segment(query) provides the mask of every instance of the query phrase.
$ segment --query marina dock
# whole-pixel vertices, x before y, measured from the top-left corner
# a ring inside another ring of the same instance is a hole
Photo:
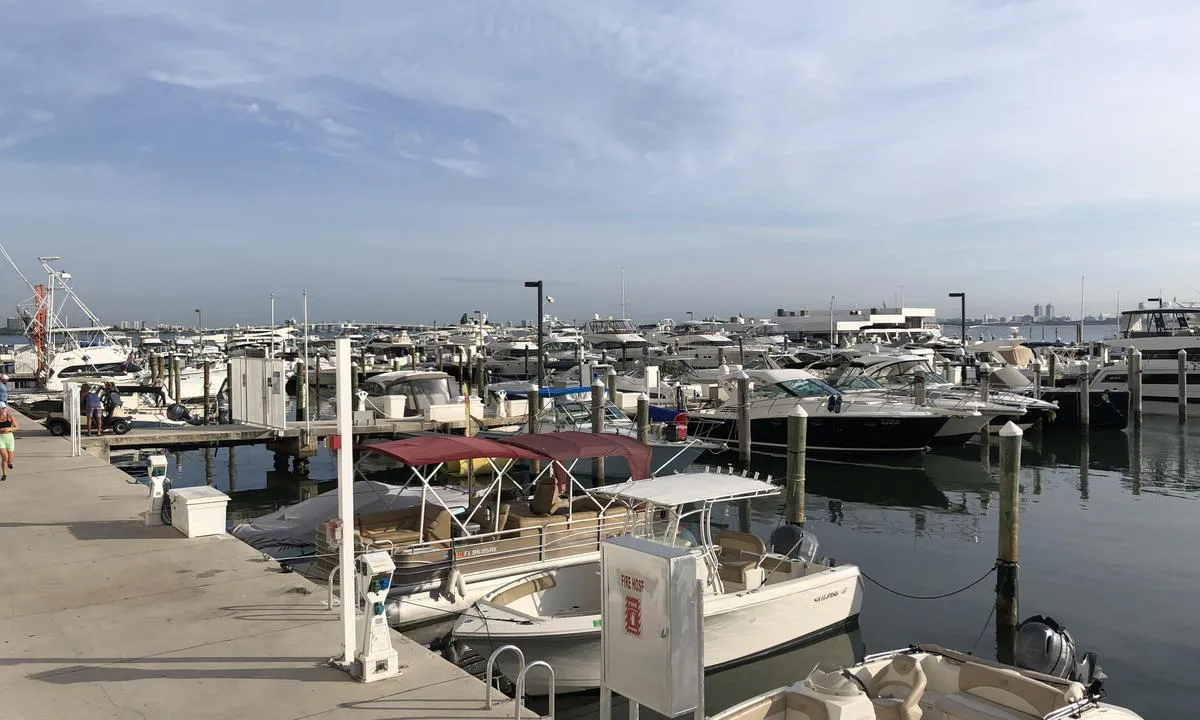
[[[336,420],[315,420],[308,423],[301,421],[290,421],[286,430],[278,431],[260,426],[243,424],[187,426],[138,427],[123,435],[83,435],[81,442],[83,448],[105,459],[114,449],[219,447],[265,443],[289,439],[296,446],[308,432],[313,443],[336,434]],[[371,423],[355,424],[354,431],[355,437],[394,437],[408,433],[443,431],[450,427],[460,427],[464,424],[432,423],[418,419],[385,420],[377,419]],[[485,418],[482,424],[488,427],[495,425],[523,424],[527,422],[525,415],[501,419]]]
[[[0,488],[0,566],[6,580],[0,588],[0,639],[4,647],[0,683],[4,699],[0,717],[24,720],[73,717],[200,719],[224,718],[477,718],[513,716],[511,700],[483,709],[485,684],[412,641],[393,633],[403,673],[398,677],[364,685],[326,662],[341,653],[341,629],[336,613],[325,607],[326,591],[296,574],[282,574],[276,564],[231,536],[187,539],[172,527],[146,527],[142,520],[148,506],[147,488],[94,455],[70,458],[67,440],[51,436],[32,420],[22,418],[14,469]]]

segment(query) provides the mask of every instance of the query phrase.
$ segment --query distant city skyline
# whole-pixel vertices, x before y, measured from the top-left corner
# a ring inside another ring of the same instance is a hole
[[[312,317],[433,321],[481,308],[504,320],[530,318],[534,300],[524,281],[542,280],[560,318],[619,315],[621,268],[625,269],[630,315],[640,320],[708,313],[767,315],[777,306],[868,307],[903,295],[907,304],[951,311],[947,292],[968,292],[968,311],[1012,315],[1052,300],[1059,313],[1078,313],[1079,277],[1087,276],[1088,312],[1116,311],[1116,297],[1200,296],[1193,274],[1200,261],[1200,97],[1187,91],[1200,71],[1194,40],[1200,5],[1175,0],[1020,3],[802,3],[762,0],[747,4],[507,0],[485,3],[350,0],[294,7],[218,0],[9,3],[0,10],[0,210],[6,221],[3,242],[29,273],[39,255],[56,254],[100,317],[188,323],[196,306],[215,324],[267,321],[269,294],[279,295],[278,316],[300,315],[300,291],[309,289]],[[0,307],[10,308],[28,293],[0,268]]]

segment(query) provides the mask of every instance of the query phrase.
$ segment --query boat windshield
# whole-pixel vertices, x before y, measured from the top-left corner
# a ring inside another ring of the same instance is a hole
[[[369,396],[376,397],[391,395],[403,395],[408,398],[406,410],[422,410],[434,405],[452,404],[458,401],[461,393],[455,384],[448,382],[446,378],[433,377],[421,379],[397,379],[387,383],[377,380],[366,380],[362,386]]]
[[[1125,338],[1151,337],[1185,335],[1193,334],[1200,331],[1200,308],[1165,308],[1151,311],[1133,311],[1124,313],[1122,333]]]
[[[807,397],[837,395],[841,394],[836,389],[816,379],[797,379],[780,382],[776,384],[786,389],[789,394],[798,397]]]
[[[588,323],[588,331],[595,334],[637,334],[638,330],[632,321],[627,319],[610,319],[606,320],[593,320]]]
[[[556,414],[565,415],[570,422],[579,424],[591,422],[591,402],[570,398],[558,401],[555,406]],[[609,402],[605,404],[605,422],[609,423],[617,421],[628,423],[628,419],[613,403]]]
[[[870,378],[863,376],[852,376],[848,377],[839,377],[832,383],[837,389],[844,390],[873,390],[882,389],[882,385]]]

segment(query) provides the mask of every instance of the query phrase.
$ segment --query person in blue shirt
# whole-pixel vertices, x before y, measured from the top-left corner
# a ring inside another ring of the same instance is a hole
[[[83,399],[83,410],[84,414],[87,419],[86,430],[90,436],[94,419],[97,429],[96,434],[99,435],[103,433],[103,420],[104,412],[103,403],[97,386],[92,386],[87,388],[87,392]]]
[[[0,406],[6,406],[8,401],[8,391],[7,384],[10,378],[6,375],[0,375]]]

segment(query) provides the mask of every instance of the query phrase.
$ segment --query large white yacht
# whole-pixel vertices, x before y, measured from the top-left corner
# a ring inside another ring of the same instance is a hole
[[[809,416],[807,441],[809,452],[886,455],[922,453],[934,443],[934,439],[955,413],[941,408],[916,406],[909,400],[880,397],[865,399],[846,395],[809,371],[796,369],[756,370],[747,370],[751,383],[747,407],[751,429],[751,447],[756,453],[783,454],[787,447],[787,418],[797,404],[803,405]],[[730,400],[715,409],[689,413],[688,435],[716,442],[737,444],[738,399],[735,390],[729,393]]]
[[[601,319],[597,318],[588,322],[584,331],[584,339],[595,351],[603,351],[610,354],[619,354],[625,351],[632,354],[635,349],[640,355],[641,350],[649,345],[648,341],[639,333],[636,325],[630,319]]]
[[[1200,307],[1173,306],[1122,312],[1120,337],[1106,341],[1109,347],[1126,356],[1122,360],[1098,369],[1092,379],[1093,390],[1125,391],[1128,387],[1128,351],[1136,347],[1142,354],[1143,411],[1148,414],[1176,414],[1178,399],[1178,354],[1180,350],[1186,351],[1188,361],[1187,403],[1200,403]]]

